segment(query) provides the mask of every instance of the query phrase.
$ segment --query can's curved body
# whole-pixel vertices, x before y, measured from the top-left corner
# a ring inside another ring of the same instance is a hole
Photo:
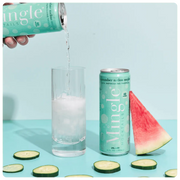
[[[108,68],[110,69],[105,69],[101,70],[100,77],[100,135],[99,133],[100,139],[100,150],[103,154],[114,155],[119,155],[128,154],[130,147],[130,120],[129,101],[130,79],[129,69]]]
[[[27,35],[43,33],[59,31],[66,29],[67,21],[66,11],[64,3],[26,3],[24,4],[18,4],[3,6],[3,38],[10,36],[16,36]]]

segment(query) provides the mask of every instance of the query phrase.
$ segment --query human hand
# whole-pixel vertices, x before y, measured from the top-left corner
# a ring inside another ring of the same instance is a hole
[[[3,43],[7,45],[7,47],[11,48],[15,48],[19,42],[20,45],[24,45],[28,44],[28,40],[29,42],[28,38],[31,38],[35,36],[36,35],[27,35],[29,36],[24,36],[10,37],[3,38]],[[14,3],[4,3],[3,6],[6,5],[11,5]]]

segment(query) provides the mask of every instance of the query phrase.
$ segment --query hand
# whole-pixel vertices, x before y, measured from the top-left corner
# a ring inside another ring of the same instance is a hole
[[[3,43],[7,45],[7,47],[11,48],[15,48],[19,42],[20,45],[26,45],[28,42],[28,38],[31,38],[35,36],[36,35],[27,35],[29,36],[24,36],[10,37],[3,38]],[[4,3],[3,6],[6,5],[11,5],[14,3]]]

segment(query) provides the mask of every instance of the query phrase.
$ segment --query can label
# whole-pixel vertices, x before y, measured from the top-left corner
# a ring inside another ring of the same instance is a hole
[[[9,36],[13,36],[26,35],[42,33],[48,32],[59,31],[63,29],[60,22],[58,12],[58,3],[26,3],[28,4],[23,4],[11,5],[3,6],[3,38]]]
[[[101,73],[100,76],[100,151],[106,154],[110,154],[114,155],[123,154],[127,153],[129,151],[130,131],[130,123],[129,118],[130,120],[129,107],[129,99],[130,81],[130,77],[129,73]]]

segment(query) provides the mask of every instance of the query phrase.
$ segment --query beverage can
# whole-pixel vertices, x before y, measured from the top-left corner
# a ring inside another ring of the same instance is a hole
[[[128,69],[114,68],[110,68],[106,69],[102,69],[100,75],[100,135],[99,133],[100,141],[100,152],[104,154],[113,155],[119,155],[128,154],[130,147],[130,119],[129,102],[130,80],[130,75]]]
[[[60,31],[67,28],[67,17],[65,5],[64,3],[26,3],[24,4],[18,4],[3,6],[3,38],[10,36],[16,36],[27,35],[51,32]]]

